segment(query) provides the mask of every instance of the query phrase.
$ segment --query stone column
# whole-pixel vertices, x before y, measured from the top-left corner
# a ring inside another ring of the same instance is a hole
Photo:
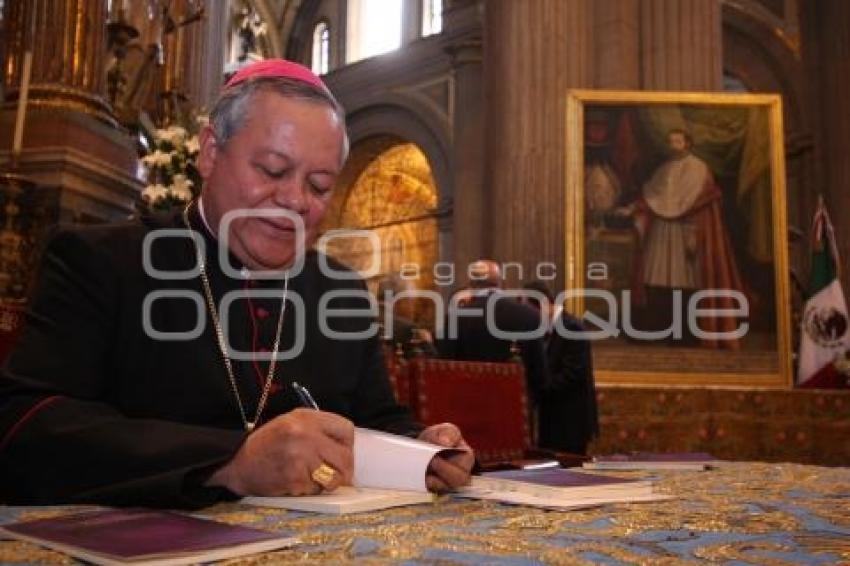
[[[196,88],[190,100],[196,101],[199,107],[209,110],[222,85],[224,73],[225,51],[227,44],[229,9],[228,2],[219,1],[205,3],[206,14],[202,23],[203,31],[197,35],[199,39],[192,51],[192,55],[201,57],[200,64],[197,64],[198,74]]]
[[[850,254],[850,224],[847,213],[850,208],[850,108],[847,102],[850,97],[850,3],[843,0],[822,0],[802,4],[802,50],[804,63],[807,70],[808,98],[815,117],[815,157],[817,182],[810,189],[808,196],[810,212],[805,227],[806,232],[810,229],[810,221],[818,193],[823,194],[835,226],[840,256],[843,264],[842,281],[846,292],[850,287],[850,271],[847,267]]]
[[[640,89],[640,0],[597,0],[593,3],[594,17],[593,39],[594,49],[594,87],[602,89]]]
[[[566,132],[565,117],[567,88],[592,85],[592,3],[587,0],[489,0],[485,6],[485,48],[484,79],[486,91],[485,179],[481,213],[485,216],[484,233],[488,235],[482,251],[499,261],[519,262],[523,267],[523,281],[534,277],[534,268],[543,261],[557,265],[558,278],[553,285],[562,286],[564,279],[564,219]],[[508,284],[519,283],[516,271],[510,270]]]
[[[484,103],[482,53],[482,41],[479,33],[472,37],[462,37],[445,48],[452,58],[452,68],[454,97],[452,160],[454,194],[451,202],[453,212],[451,229],[453,244],[450,256],[460,273],[464,272],[467,265],[480,255],[485,245],[482,221],[485,213],[482,204],[484,200]],[[452,25],[452,15],[447,22]]]
[[[722,41],[721,0],[640,0],[640,43],[641,87],[648,90],[680,90],[703,91],[722,90]]]
[[[0,113],[0,161],[9,162],[25,51],[32,43],[33,53],[29,101],[18,171],[38,185],[58,188],[61,211],[65,217],[90,220],[126,216],[132,209],[140,184],[135,178],[137,163],[133,140],[120,130],[105,99],[106,2],[102,0],[5,0],[8,19],[5,23],[8,40],[6,55],[5,102]],[[35,41],[30,43],[31,31]]]

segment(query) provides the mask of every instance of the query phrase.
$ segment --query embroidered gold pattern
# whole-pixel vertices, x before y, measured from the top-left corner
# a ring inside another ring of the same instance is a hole
[[[680,498],[664,502],[609,505],[567,512],[551,511],[479,501],[465,501],[442,497],[433,504],[343,516],[327,516],[253,507],[237,503],[220,504],[202,511],[202,515],[228,523],[248,525],[267,530],[289,532],[303,541],[295,548],[225,562],[229,564],[263,565],[296,563],[335,564],[356,560],[360,564],[382,564],[413,560],[437,565],[488,561],[487,557],[511,557],[561,565],[595,564],[602,560],[655,565],[714,563],[732,560],[752,564],[790,565],[818,560],[835,563],[850,560],[850,515],[847,511],[846,494],[850,492],[850,469],[786,464],[730,463],[710,472],[658,472],[658,490]],[[21,542],[0,541],[0,562],[55,564],[74,563],[63,555]],[[15,508],[0,508],[7,517],[34,519],[75,511],[81,508],[23,508],[15,515]],[[636,472],[622,475],[641,477],[646,472]]]

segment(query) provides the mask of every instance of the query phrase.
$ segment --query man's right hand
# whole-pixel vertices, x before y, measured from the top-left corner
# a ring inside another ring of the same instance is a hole
[[[311,473],[324,463],[337,471],[333,479],[324,489],[329,492],[341,485],[351,483],[353,474],[353,452],[354,424],[337,414],[300,408],[275,418],[263,425],[250,434],[234,457],[210,477],[206,485],[225,487],[238,495],[249,496],[306,495],[320,493],[323,488],[311,478]]]

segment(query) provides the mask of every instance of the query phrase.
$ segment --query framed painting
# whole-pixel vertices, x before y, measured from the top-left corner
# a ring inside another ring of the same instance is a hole
[[[572,90],[567,97],[566,271],[565,308],[586,320],[586,334],[592,339],[597,382],[623,384],[747,386],[776,388],[791,386],[791,355],[785,183],[781,98],[777,95]]]

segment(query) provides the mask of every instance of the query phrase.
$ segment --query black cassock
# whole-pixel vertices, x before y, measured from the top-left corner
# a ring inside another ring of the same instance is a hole
[[[539,443],[541,447],[579,454],[585,454],[588,443],[599,433],[597,404],[590,342],[569,337],[553,330],[547,340],[547,355],[548,379],[538,407]],[[584,330],[581,322],[564,311],[560,316],[563,329],[576,333]]]
[[[181,507],[199,507],[232,496],[227,490],[202,486],[208,474],[233,456],[245,437],[242,419],[223,363],[195,267],[195,251],[190,238],[155,230],[184,228],[178,214],[171,218],[59,230],[48,244],[26,314],[26,324],[19,341],[0,373],[0,501],[11,504],[49,504],[72,502]],[[261,422],[301,406],[289,383],[295,380],[308,388],[322,409],[344,415],[357,425],[406,434],[414,433],[420,428],[394,400],[368,310],[361,279],[340,280],[321,273],[319,253],[307,252],[301,273],[291,278],[279,351],[299,354],[278,364],[277,376]],[[283,280],[258,281],[227,277],[219,264],[217,242],[205,229],[193,205],[189,220],[205,245],[210,280],[219,309],[229,313],[226,326],[233,348],[245,352],[271,350],[282,302]],[[233,363],[247,418],[253,420],[269,363],[250,359]],[[343,335],[334,337],[322,329],[318,313],[322,296],[331,291],[341,295],[327,303],[326,327]],[[146,237],[149,248],[147,271],[143,262]],[[251,299],[227,294],[251,290]],[[222,309],[224,297],[234,298],[228,309]],[[355,313],[333,313],[333,309],[355,309]],[[164,340],[148,330],[169,334]],[[330,268],[345,269],[330,259]],[[229,255],[235,270],[241,266]]]

